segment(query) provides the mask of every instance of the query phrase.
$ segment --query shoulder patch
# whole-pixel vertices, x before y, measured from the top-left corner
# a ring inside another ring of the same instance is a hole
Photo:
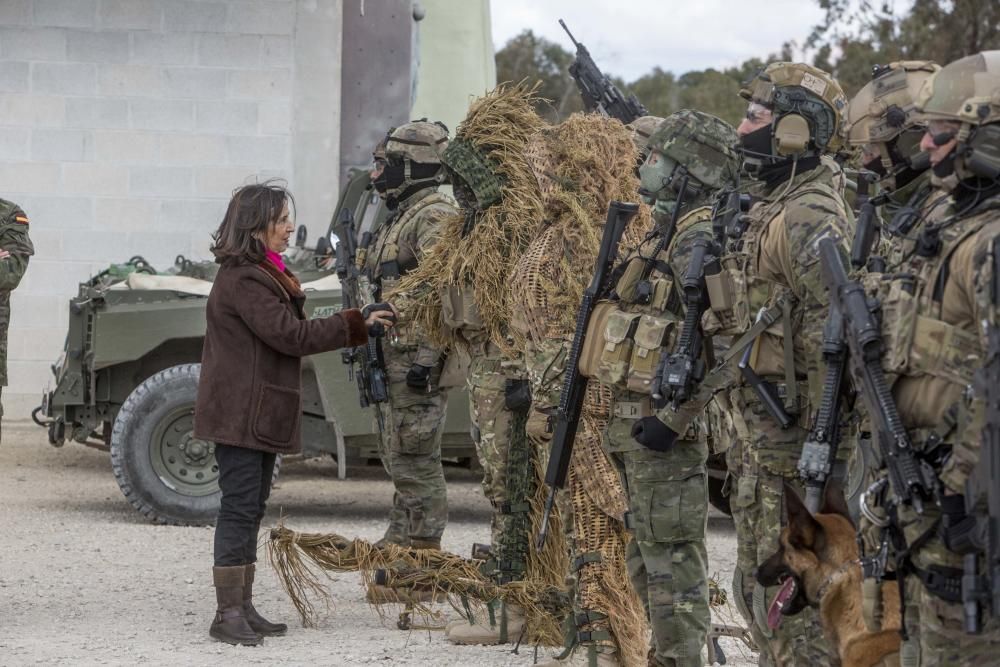
[[[26,216],[22,215],[18,215],[14,217],[14,221],[17,223],[26,225],[29,224],[29,220]]]

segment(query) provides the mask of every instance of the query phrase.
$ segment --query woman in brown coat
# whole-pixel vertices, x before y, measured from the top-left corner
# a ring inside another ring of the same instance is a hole
[[[296,277],[284,266],[281,256],[294,229],[289,212],[290,193],[278,185],[267,183],[238,188],[215,235],[212,250],[220,267],[207,303],[207,326],[195,414],[195,437],[214,443],[222,500],[215,531],[213,578],[217,593],[218,609],[209,635],[226,643],[254,645],[264,636],[285,634],[287,625],[267,622],[253,607],[252,596],[258,530],[265,511],[276,455],[300,452],[301,399],[300,368],[303,356],[366,343],[370,332],[376,336],[395,320],[389,304],[373,304],[363,310],[349,309],[325,318],[307,319],[304,310],[305,296]]]

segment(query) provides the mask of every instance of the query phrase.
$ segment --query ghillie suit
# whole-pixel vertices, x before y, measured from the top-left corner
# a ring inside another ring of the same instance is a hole
[[[617,121],[598,116],[576,114],[560,125],[540,131],[529,144],[527,155],[542,195],[544,221],[536,237],[511,271],[507,299],[513,310],[512,338],[524,354],[531,386],[532,404],[528,434],[539,449],[547,452],[550,438],[546,419],[558,405],[566,354],[573,335],[576,313],[596,257],[606,213],[611,200],[634,200],[639,183],[633,172],[638,156],[629,130]],[[638,664],[646,660],[649,632],[643,605],[631,587],[625,561],[627,534],[622,520],[629,506],[616,469],[602,449],[601,441],[610,413],[610,391],[596,382],[589,387],[581,427],[576,438],[569,475],[568,496],[561,503],[572,511],[572,575],[576,583],[574,610],[566,643],[569,648],[586,647],[589,652],[614,653],[621,664]],[[637,244],[651,224],[647,209],[626,232],[625,245]]]

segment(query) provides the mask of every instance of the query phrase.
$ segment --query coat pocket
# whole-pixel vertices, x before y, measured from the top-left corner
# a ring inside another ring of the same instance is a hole
[[[301,392],[296,389],[263,383],[260,391],[252,424],[254,435],[262,441],[278,445],[289,445],[297,430],[301,413]]]

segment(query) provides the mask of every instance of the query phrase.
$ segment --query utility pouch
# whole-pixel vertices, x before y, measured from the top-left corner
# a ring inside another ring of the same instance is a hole
[[[618,305],[612,302],[602,301],[596,304],[589,320],[585,339],[582,347],[578,365],[578,369],[581,375],[589,379],[597,377],[605,343],[604,332],[608,322],[608,318],[614,313],[618,311]]]
[[[609,315],[603,332],[603,338],[604,344],[598,365],[597,378],[608,385],[623,386],[628,375],[629,367],[633,344],[632,337],[637,322],[640,317],[640,313],[632,313],[616,310]]]
[[[918,304],[915,295],[915,281],[911,278],[903,278],[890,281],[887,290],[882,285],[885,296],[881,299],[882,317],[882,330],[884,334],[885,354],[883,358],[883,369],[889,373],[901,373],[907,369],[915,334],[918,315]]]
[[[629,262],[618,281],[615,290],[621,300],[627,303],[636,303],[638,298],[637,291],[637,287],[642,277],[645,262],[641,257],[636,257],[629,261]]]
[[[526,410],[531,404],[531,394],[529,382],[523,379],[507,379],[505,383],[505,389],[504,396],[506,409],[512,412],[520,412]]]
[[[672,348],[672,340],[677,320],[660,317],[656,317],[647,314],[640,317],[633,338],[634,344],[630,360],[627,382],[627,388],[632,391],[649,395],[652,390],[652,382],[655,376],[662,356],[669,343]]]
[[[482,330],[483,322],[475,302],[473,289],[471,286],[463,287],[456,285],[449,285],[441,291],[440,296],[442,304],[442,318],[444,326],[453,330],[465,329],[470,330]]]
[[[724,330],[734,330],[738,331],[746,329],[750,325],[749,306],[749,301],[742,272],[734,268],[722,268],[714,273],[706,273],[705,280],[711,309]]]

